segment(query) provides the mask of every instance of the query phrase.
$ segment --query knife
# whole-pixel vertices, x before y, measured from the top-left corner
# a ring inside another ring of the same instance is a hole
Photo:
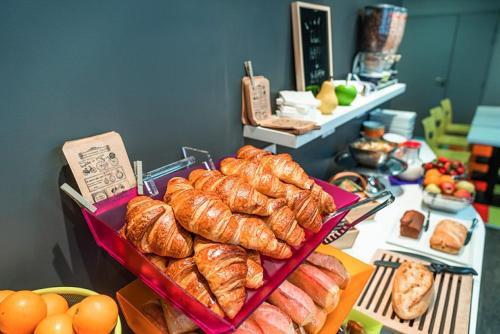
[[[466,235],[466,238],[464,242],[464,245],[467,245],[470,241],[474,230],[478,222],[478,219],[476,218],[474,218],[472,222],[471,226]]]
[[[430,218],[431,211],[429,209],[426,221],[424,227],[424,232],[427,232],[429,228]]]
[[[444,264],[436,263],[432,263],[426,266],[431,272],[438,273],[450,273],[464,275],[472,274],[474,276],[479,274],[472,268],[468,267],[464,267],[452,266]],[[398,268],[402,264],[398,262],[386,261],[379,260],[374,262],[375,265],[380,266],[394,268]]]

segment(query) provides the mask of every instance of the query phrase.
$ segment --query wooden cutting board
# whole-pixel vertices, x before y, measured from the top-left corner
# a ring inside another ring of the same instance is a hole
[[[356,302],[355,309],[364,313],[379,321],[385,326],[396,332],[408,334],[415,333],[448,333],[453,334],[468,333],[470,315],[473,275],[441,274],[434,274],[434,287],[435,291],[434,300],[425,314],[414,320],[402,320],[394,313],[391,301],[392,283],[396,269],[384,267],[376,267],[363,292]],[[378,250],[372,259],[372,263],[377,260],[400,262],[407,260],[428,264],[427,262],[385,250]]]

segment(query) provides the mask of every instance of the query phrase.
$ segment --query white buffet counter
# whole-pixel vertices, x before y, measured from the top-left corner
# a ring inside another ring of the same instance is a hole
[[[399,250],[416,253],[416,251],[394,245],[386,242],[394,228],[394,224],[399,224],[399,220],[402,212],[412,209],[421,210],[421,202],[422,194],[421,187],[417,185],[407,185],[403,187],[404,191],[403,195],[397,197],[395,202],[377,214],[374,221],[365,221],[357,226],[360,232],[352,248],[344,250],[347,253],[362,261],[369,263],[377,249]],[[470,245],[473,249],[473,254],[472,267],[480,274],[474,278],[473,286],[471,312],[469,332],[475,333],[476,329],[479,299],[485,237],[485,226],[480,216],[472,206],[463,210],[457,215],[449,215],[450,219],[471,220],[476,216],[480,222],[474,232]],[[423,143],[424,147],[421,150],[421,157],[423,161],[429,161],[433,159],[434,155],[427,145]],[[459,264],[440,259],[438,260],[454,265],[459,265]],[[430,229],[426,233],[433,233]]]

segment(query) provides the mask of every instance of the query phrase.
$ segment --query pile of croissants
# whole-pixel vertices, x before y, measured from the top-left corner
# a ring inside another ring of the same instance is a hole
[[[236,158],[226,158],[221,162],[220,170],[193,170],[187,178],[175,177],[169,180],[163,201],[144,196],[135,197],[127,204],[126,223],[119,232],[142,252],[148,254],[151,260],[168,276],[195,298],[218,315],[234,318],[245,302],[247,289],[256,289],[264,284],[264,276],[260,255],[278,259],[286,259],[292,255],[292,248],[300,245],[305,239],[305,229],[316,232],[321,229],[324,215],[334,212],[336,208],[333,198],[311,179],[289,154],[275,154],[250,146],[244,146],[238,150]]]

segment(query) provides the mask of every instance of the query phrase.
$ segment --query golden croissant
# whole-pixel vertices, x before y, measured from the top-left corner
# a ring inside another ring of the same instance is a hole
[[[257,162],[284,182],[292,184],[303,189],[311,189],[314,183],[300,165],[293,160],[289,154],[268,154],[263,150],[254,147],[250,145],[245,145],[238,150],[237,154],[237,158],[245,159]]]
[[[232,212],[237,212],[265,216],[270,216],[263,219],[279,239],[283,240],[293,246],[297,246],[301,244],[304,239],[304,232],[295,219],[294,213],[286,206],[287,202],[285,198],[273,199],[268,197],[260,193],[238,176],[224,176],[220,171],[199,169],[191,172],[189,176],[189,180],[193,185],[195,189],[215,193],[229,207]]]
[[[286,205],[286,200],[282,199],[271,199],[257,191],[249,184],[245,182],[240,178],[236,176],[224,176],[221,172],[214,170],[207,170],[199,169],[191,172],[189,176],[189,180],[195,189],[199,189],[203,191],[216,193],[231,210],[231,211],[236,212],[259,215],[260,216],[269,216],[278,208]]]
[[[233,319],[240,310],[245,302],[246,294],[245,287],[248,268],[247,265],[247,254],[245,250],[239,246],[212,242],[202,238],[196,237],[194,246],[195,254],[194,259],[199,271],[207,281],[210,288],[217,299],[218,303],[229,318]]]
[[[310,191],[304,190],[292,185],[281,182],[277,177],[265,170],[262,166],[248,160],[231,158],[227,158],[221,161],[221,170],[224,175],[235,175],[239,176],[261,193],[271,197],[285,198],[289,207],[294,211],[298,223],[303,227],[316,232],[322,227],[322,220],[317,203],[312,199]]]
[[[263,268],[261,264],[261,259],[259,253],[255,251],[250,250],[246,252],[248,253],[247,264],[248,270],[246,278],[246,287],[252,289],[257,289],[263,285]]]
[[[137,247],[142,253],[153,253],[162,256],[166,256],[176,258],[183,258],[191,255],[193,247],[193,243],[191,234],[182,228],[176,221],[171,207],[162,201],[156,200],[146,196],[139,196],[132,199],[127,205],[126,220],[126,224],[122,230],[125,237]]]
[[[167,189],[164,200],[171,205],[178,222],[186,229],[207,239],[217,242],[240,245],[246,248],[256,250],[269,256],[282,258],[282,256],[291,256],[291,253],[286,252],[280,245],[274,234],[269,228],[261,219],[253,218],[249,219],[244,217],[233,215],[228,206],[215,194],[195,189],[192,186],[185,178],[175,177],[168,181]]]
[[[218,304],[215,298],[212,294],[205,280],[198,270],[193,257],[172,261],[168,266],[165,273],[169,277],[188,293],[219,316],[223,317],[224,313]]]

